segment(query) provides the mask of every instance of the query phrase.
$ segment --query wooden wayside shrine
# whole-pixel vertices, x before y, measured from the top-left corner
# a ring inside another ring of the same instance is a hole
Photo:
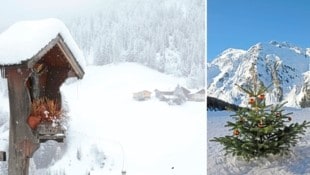
[[[36,52],[32,58],[27,58],[16,64],[0,65],[3,78],[7,78],[8,86],[10,113],[9,149],[8,159],[9,169],[9,175],[28,175],[29,164],[29,160],[33,155],[36,150],[40,147],[40,143],[50,140],[54,140],[59,142],[63,142],[65,137],[65,131],[60,122],[48,120],[43,121],[44,117],[39,119],[37,125],[30,125],[29,119],[33,112],[33,104],[40,99],[47,99],[53,102],[52,105],[53,109],[61,109],[62,106],[61,101],[60,87],[68,77],[76,77],[79,79],[83,78],[84,72],[74,55],[71,51],[69,46],[65,43],[61,34],[59,34],[47,44],[37,53]],[[43,114],[36,114],[37,116],[44,115],[49,116],[52,112],[43,105]]]

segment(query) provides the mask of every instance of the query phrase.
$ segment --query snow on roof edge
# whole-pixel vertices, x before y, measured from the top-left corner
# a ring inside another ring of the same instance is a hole
[[[62,21],[58,19],[54,18],[48,18],[48,19],[28,21],[21,21],[16,23],[11,26],[6,30],[0,34],[0,65],[7,65],[20,64],[22,61],[30,59],[34,56],[52,40],[57,37],[58,34],[60,34],[74,56],[76,60],[83,69],[85,68],[85,59],[83,54],[74,40],[68,29]]]

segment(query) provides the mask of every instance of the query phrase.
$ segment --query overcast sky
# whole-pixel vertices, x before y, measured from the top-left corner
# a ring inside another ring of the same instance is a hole
[[[39,19],[51,17],[55,17],[59,18],[68,16],[72,16],[83,13],[90,13],[98,8],[104,6],[108,6],[112,0],[51,0],[2,0],[0,8],[0,33],[9,26],[14,23],[21,20],[26,20]]]

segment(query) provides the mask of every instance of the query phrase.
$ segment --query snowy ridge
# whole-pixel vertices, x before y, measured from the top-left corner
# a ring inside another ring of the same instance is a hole
[[[207,87],[208,95],[214,97],[224,100],[228,102],[244,106],[247,105],[247,98],[234,84],[242,85],[249,84],[252,80],[253,69],[251,73],[250,69],[253,67],[259,80],[266,86],[273,85],[274,88],[278,82],[279,86],[277,89],[271,88],[266,95],[267,103],[274,103],[282,101],[288,101],[287,106],[298,107],[300,100],[305,96],[305,85],[309,80],[307,71],[309,71],[309,49],[303,49],[286,42],[282,43],[272,41],[269,43],[259,43],[251,47],[246,51],[243,50],[229,49],[225,51],[217,58],[210,63],[207,64],[207,70],[208,82]]]

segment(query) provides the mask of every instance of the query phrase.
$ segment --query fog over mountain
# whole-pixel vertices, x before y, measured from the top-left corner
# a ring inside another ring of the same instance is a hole
[[[111,3],[110,6],[103,7],[103,10],[94,11],[91,15],[84,15],[67,18],[65,21],[69,29],[86,56],[88,64],[105,65],[103,64],[122,62],[137,62],[162,72],[184,77],[188,77],[188,85],[191,87],[203,87],[204,83],[205,34],[205,2],[201,0],[190,1],[188,0],[174,1],[176,0],[142,1],[135,0],[127,1],[122,0],[117,3]]]

